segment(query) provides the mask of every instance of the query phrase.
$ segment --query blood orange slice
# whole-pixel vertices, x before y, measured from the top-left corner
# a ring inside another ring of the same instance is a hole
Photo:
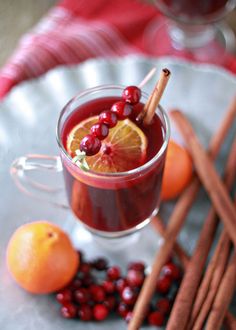
[[[146,161],[147,139],[145,135],[139,127],[129,119],[122,120],[124,121],[119,121],[115,127],[109,130],[109,134],[102,142],[102,146],[99,152],[96,155],[85,157],[90,169],[96,172],[110,173],[127,171],[140,166]],[[98,116],[94,116],[84,120],[74,127],[68,135],[66,147],[69,154],[73,157],[75,156],[75,151],[79,149],[82,138],[89,133],[92,125],[98,122]]]

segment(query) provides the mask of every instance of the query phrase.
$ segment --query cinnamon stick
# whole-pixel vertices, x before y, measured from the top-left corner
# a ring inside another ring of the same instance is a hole
[[[190,258],[178,242],[175,242],[174,246],[173,247],[173,251],[179,260],[184,270],[186,270],[189,264]],[[151,223],[156,231],[164,238],[165,238],[166,233],[166,229],[163,220],[159,217],[161,216],[154,216],[152,219]]]
[[[219,129],[218,134],[215,134],[211,141],[211,144],[209,145],[221,145],[221,136],[226,136],[229,130],[228,121],[232,121],[231,124],[231,126],[234,120],[235,120],[236,114],[236,94],[232,99],[227,109],[227,113],[223,119],[223,120]],[[215,158],[214,156],[213,158]],[[219,149],[218,150],[219,152]]]
[[[211,208],[204,222],[203,227],[193,254],[188,268],[182,281],[167,325],[167,330],[184,329],[187,327],[192,307],[199,284],[203,273],[205,264],[212,244],[213,242],[218,223],[214,209]],[[230,150],[225,172],[225,180],[228,188],[230,189],[234,181],[235,176],[236,158],[236,138],[234,143]],[[192,327],[189,328],[192,330]]]
[[[189,328],[194,330],[201,329],[209,312],[218,290],[225,268],[229,252],[230,240],[228,234],[224,228],[219,240],[213,256],[208,266],[207,271],[204,278],[200,288],[199,288],[194,307],[192,312],[192,316]],[[235,174],[236,162],[232,163],[232,169]],[[235,140],[235,151],[236,149],[236,138]],[[236,196],[234,202],[236,206]]]
[[[171,74],[169,70],[166,68],[161,71],[161,73],[160,78],[157,83],[148,100],[144,107],[143,111],[138,115],[137,120],[143,120],[144,125],[148,125],[150,124],[155,113],[157,107],[159,103],[167,84]]]
[[[235,288],[236,266],[236,256],[235,251],[228,265],[222,280],[215,299],[210,313],[206,324],[206,330],[219,330],[221,327],[226,312],[228,308],[228,306],[231,301]]]
[[[176,110],[171,113],[171,116],[180,129],[181,133],[184,137],[187,143],[192,157],[194,162],[195,168],[198,174],[201,181],[209,195],[216,211],[224,223],[226,229],[231,239],[236,247],[236,228],[235,224],[236,218],[236,210],[231,199],[228,194],[225,187],[215,169],[209,157],[201,145],[198,139],[186,117],[180,112],[181,111]]]
[[[213,256],[208,266],[207,270],[200,286],[197,293],[191,315],[189,324],[188,329],[200,329],[210,309],[212,303],[217,291],[224,269],[224,262],[226,262],[228,252],[227,251],[229,244],[229,237],[225,229],[223,229]],[[232,170],[235,174],[236,162],[232,163]],[[235,199],[235,206],[236,204],[236,197]],[[226,248],[224,247],[226,244]]]
[[[207,309],[203,307],[205,311],[205,316],[202,316],[204,321],[209,310],[211,306],[211,302],[208,301],[213,298],[214,299],[217,288],[220,280],[223,275],[226,260],[228,255],[229,249],[229,241],[228,236],[225,230],[224,230],[221,235],[214,254],[208,266],[206,274],[204,276],[203,281],[196,297],[192,314],[195,316],[191,318],[187,328],[188,330],[201,329],[203,323],[199,323],[199,321],[194,322],[196,317],[197,317],[203,303],[208,307]],[[173,250],[180,262],[186,272],[190,262],[190,258],[179,244],[175,243]],[[165,227],[163,221],[160,216],[156,216],[152,218],[152,224],[155,229],[161,236],[165,237]],[[229,330],[236,330],[236,320],[231,313],[227,312],[224,321],[225,327]],[[216,272],[218,281],[215,280],[213,284],[211,284],[212,277],[214,272]],[[212,293],[210,297],[209,296],[205,302],[206,295],[210,287]],[[220,270],[216,269],[218,261],[220,260]],[[225,258],[222,263],[221,257]]]
[[[190,320],[187,329],[193,329],[194,324],[196,327],[196,319],[200,318],[199,314],[201,314],[202,306],[205,302],[209,293],[209,291],[212,291],[212,286],[211,282],[214,275],[214,272],[221,257],[222,253],[226,254],[227,252],[225,248],[228,241],[228,239],[226,236],[226,232],[224,231],[221,235],[216,248],[214,252],[214,254],[208,266],[205,274],[197,293],[190,318]],[[207,305],[210,305],[209,301]],[[221,265],[223,264],[221,260]]]
[[[230,240],[224,234],[223,239],[222,249],[218,252],[217,258],[218,256],[218,260],[216,260],[216,264],[214,267],[214,272],[211,280],[209,289],[208,293],[205,297],[205,299],[202,304],[201,309],[193,325],[190,329],[195,330],[199,330],[203,329],[204,324],[208,314],[210,310],[215,297],[222,279],[228,259],[230,250]]]
[[[133,317],[128,326],[128,330],[136,330],[140,327],[145,316],[145,312],[148,304],[154,292],[156,281],[160,273],[161,269],[167,260],[173,248],[176,238],[184,223],[187,214],[195,198],[200,186],[199,179],[195,176],[191,183],[180,197],[177,202],[170,218],[166,231],[165,239],[164,243],[154,258],[152,270],[149,276],[147,276],[134,308]],[[236,114],[236,96],[230,104],[225,116],[222,121],[219,129],[212,139],[210,145],[209,151],[213,159],[216,157],[223,142],[232,124]]]

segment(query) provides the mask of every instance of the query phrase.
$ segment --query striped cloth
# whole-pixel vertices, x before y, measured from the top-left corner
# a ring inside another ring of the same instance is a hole
[[[78,63],[92,57],[100,57],[121,56],[133,53],[147,54],[150,52],[145,45],[144,40],[153,21],[159,19],[160,15],[155,7],[139,0],[97,0],[93,1],[85,0],[63,0],[58,3],[29,33],[22,37],[16,50],[12,56],[0,72],[0,98],[3,98],[13,86],[24,80],[39,76],[55,66],[64,64],[68,65]],[[236,73],[236,60],[230,55],[225,66]]]

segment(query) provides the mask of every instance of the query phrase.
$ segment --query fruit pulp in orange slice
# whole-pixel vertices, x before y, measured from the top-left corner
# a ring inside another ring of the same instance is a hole
[[[129,119],[124,119],[126,120],[119,121],[115,127],[109,130],[109,134],[102,142],[101,150],[95,156],[87,156],[86,160],[91,170],[96,172],[111,173],[127,171],[138,167],[144,164],[146,160],[147,148],[148,143],[147,138],[143,131],[133,122]],[[66,143],[66,148],[71,157],[75,157],[75,151],[80,148],[80,142],[84,136],[90,133],[90,127],[98,121],[98,116],[94,116],[85,119],[75,126],[68,135]]]

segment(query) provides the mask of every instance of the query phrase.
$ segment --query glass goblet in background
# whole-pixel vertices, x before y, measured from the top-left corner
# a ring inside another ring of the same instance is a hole
[[[186,56],[193,60],[217,64],[223,64],[225,59],[224,55],[227,51],[231,51],[236,46],[233,32],[226,25],[219,21],[235,8],[236,4],[236,0],[154,0],[154,4],[164,15],[163,19],[159,19],[151,25],[146,36],[149,35],[148,39],[149,47],[153,54],[158,55],[165,55]]]

